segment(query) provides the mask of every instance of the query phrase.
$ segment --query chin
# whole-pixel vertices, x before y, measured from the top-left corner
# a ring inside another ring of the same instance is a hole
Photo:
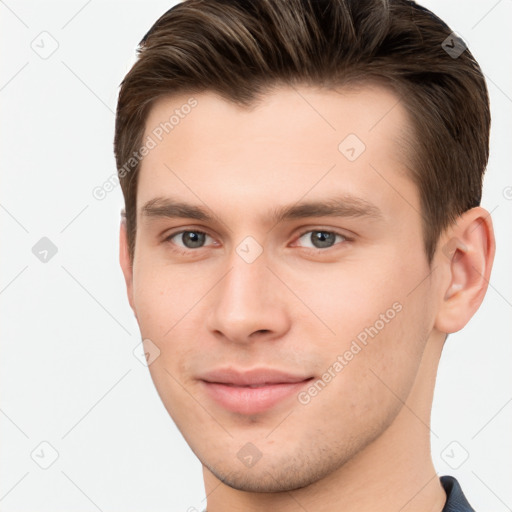
[[[210,470],[214,475],[226,485],[234,489],[245,492],[264,493],[273,493],[290,491],[308,486],[321,478],[312,479],[306,475],[301,475],[297,474],[291,475],[289,472],[284,479],[281,475],[275,475],[261,470],[253,473],[251,469],[243,471],[238,470],[230,473],[226,476],[222,473]]]
[[[252,468],[244,468],[242,463],[236,458],[232,465],[227,464],[225,459],[217,464],[203,464],[215,477],[226,485],[234,489],[247,492],[270,493],[290,491],[306,487],[322,479],[343,465],[348,458],[315,457],[311,458],[304,454],[295,454],[292,458],[283,456],[281,461],[277,457],[272,460],[265,460],[265,454]]]

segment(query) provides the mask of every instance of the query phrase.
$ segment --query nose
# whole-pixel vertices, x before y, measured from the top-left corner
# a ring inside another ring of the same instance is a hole
[[[286,289],[271,270],[267,267],[268,261],[263,255],[249,263],[242,258],[235,252],[229,262],[229,271],[216,287],[212,296],[212,304],[207,321],[207,328],[217,336],[234,343],[249,345],[257,340],[270,340],[278,338],[284,335],[290,327],[290,317],[286,299]]]

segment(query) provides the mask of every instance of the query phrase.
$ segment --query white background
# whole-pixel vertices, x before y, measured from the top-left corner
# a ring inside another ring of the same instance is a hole
[[[4,512],[189,511],[205,508],[201,467],[168,416],[154,388],[148,371],[132,353],[139,341],[138,327],[128,304],[117,258],[119,213],[123,205],[119,186],[99,202],[91,192],[116,172],[112,146],[118,85],[134,60],[136,45],[158,17],[173,4],[166,1],[141,2],[85,1],[47,2],[7,0],[0,2],[1,73],[0,78],[2,180],[0,190],[0,220],[3,237],[0,281],[1,325],[1,428],[0,509]],[[463,332],[450,336],[441,361],[432,419],[432,451],[438,473],[456,475],[476,512],[512,510],[512,392],[511,375],[512,252],[511,235],[512,203],[510,199],[512,142],[511,0],[429,0],[423,2],[464,38],[488,78],[493,120],[491,154],[482,205],[493,213],[498,249],[489,291],[482,307]],[[44,236],[57,246],[58,253],[45,264],[35,257],[31,248]],[[46,470],[37,465],[51,462],[52,449],[43,440],[59,453],[56,461]],[[45,60],[37,53],[50,50],[58,44],[56,51]]]

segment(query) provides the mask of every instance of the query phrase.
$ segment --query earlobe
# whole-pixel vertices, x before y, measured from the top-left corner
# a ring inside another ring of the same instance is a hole
[[[129,252],[129,248],[127,232],[126,220],[124,216],[122,216],[120,227],[119,246],[119,258],[120,264],[124,277],[126,285],[129,303],[136,317],[133,299],[133,267]]]
[[[476,207],[464,213],[440,241],[440,249],[437,254],[438,264],[446,270],[444,274],[448,277],[442,282],[441,297],[440,305],[436,319],[435,327],[442,332],[449,333],[456,332],[464,327],[480,306],[487,290],[495,251],[495,245],[494,234],[490,215],[484,208]]]

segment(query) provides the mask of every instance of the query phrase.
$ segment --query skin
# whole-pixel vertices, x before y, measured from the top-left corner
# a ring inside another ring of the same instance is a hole
[[[124,223],[120,234],[120,258],[131,306],[137,318],[143,339],[151,339],[161,354],[148,368],[165,407],[202,464],[209,512],[272,510],[342,511],[441,511],[447,498],[431,461],[429,438],[430,411],[438,362],[447,333],[461,330],[478,308],[486,291],[494,254],[494,240],[490,215],[480,207],[468,211],[442,234],[432,265],[427,262],[421,228],[419,192],[407,172],[408,158],[401,140],[412,132],[407,113],[393,93],[381,87],[367,85],[356,89],[276,88],[251,109],[241,108],[208,91],[194,96],[199,104],[142,160],[137,196],[137,229],[134,259],[130,262]],[[263,366],[318,379],[350,348],[353,340],[397,303],[402,309],[305,405],[295,395],[264,412],[252,415],[229,412],[207,396],[199,379],[206,371],[228,366],[244,370]],[[377,216],[327,216],[292,219],[275,224],[269,214],[273,209],[296,203],[351,195],[372,204],[381,213]],[[212,221],[144,215],[141,208],[152,199],[169,197],[205,208],[215,217]],[[182,94],[158,99],[147,118],[145,137],[191,96]],[[348,134],[356,134],[367,148],[352,162],[337,148]],[[264,252],[249,264],[235,250],[248,235],[254,238]],[[246,467],[236,455],[246,443],[253,443],[262,457],[251,467]],[[180,230],[198,230],[207,233],[202,247],[185,247]],[[316,247],[310,235],[319,231],[340,233],[329,246]]]

